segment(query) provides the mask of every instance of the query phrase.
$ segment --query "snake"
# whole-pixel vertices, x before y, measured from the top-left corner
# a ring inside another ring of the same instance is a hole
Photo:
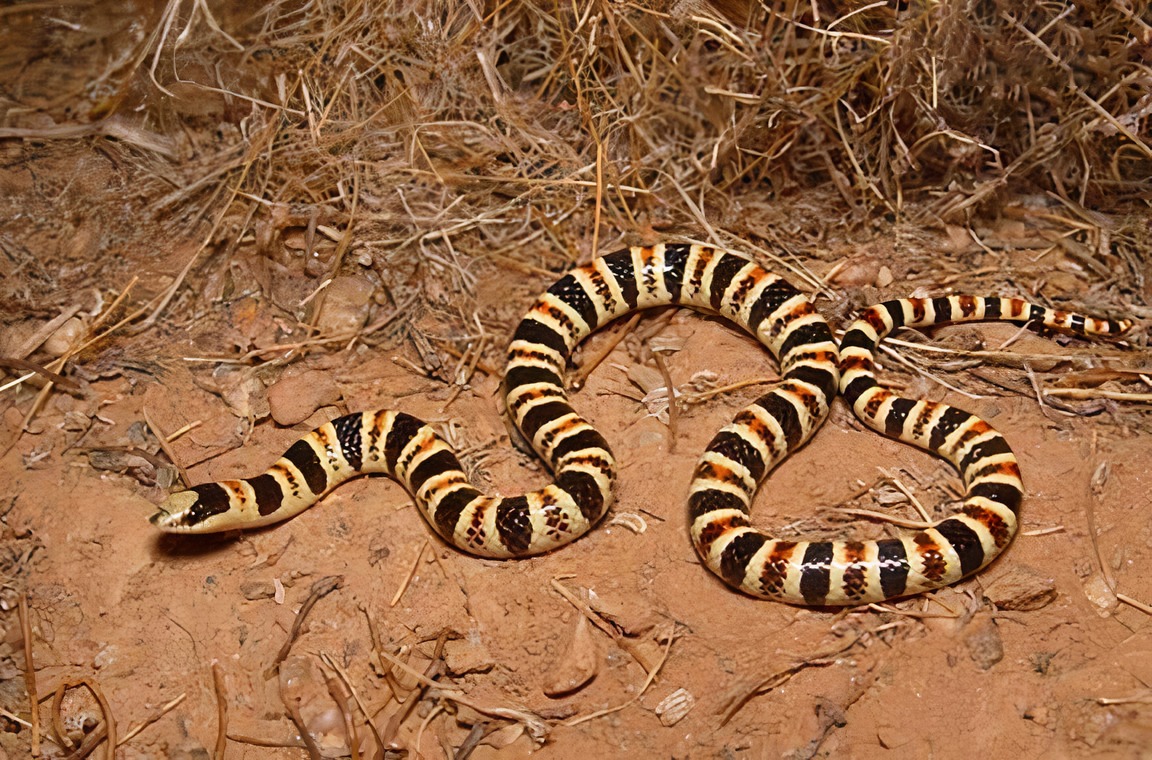
[[[451,445],[431,426],[404,411],[374,410],[339,416],[300,438],[265,472],[255,477],[207,483],[170,494],[150,520],[159,530],[172,533],[207,533],[257,527],[292,518],[353,476],[384,472],[407,490],[435,533],[465,553],[492,558],[521,558],[549,552],[589,532],[613,506],[618,464],[605,437],[571,406],[563,378],[574,348],[596,329],[634,311],[673,304],[719,315],[753,335],[779,362],[780,382],[743,409],[713,437],[696,465],[686,499],[691,539],[701,561],[728,585],[750,596],[806,606],[852,606],[912,595],[949,585],[986,567],[1013,540],[1024,495],[1019,466],[1005,438],[981,418],[947,404],[900,397],[876,380],[878,343],[896,328],[991,320],[1036,324],[1073,335],[1115,338],[1130,329],[1131,321],[1086,316],[1009,298],[960,295],[892,300],[864,309],[837,342],[829,324],[806,293],[742,255],[695,243],[633,247],[600,257],[563,275],[537,298],[518,325],[508,347],[503,389],[508,416],[553,474],[553,481],[539,490],[513,496],[485,495],[471,483]],[[751,524],[751,503],[762,480],[821,427],[837,394],[843,396],[861,422],[872,430],[942,456],[958,471],[965,489],[959,508],[934,523],[879,540],[811,540],[776,538]]]

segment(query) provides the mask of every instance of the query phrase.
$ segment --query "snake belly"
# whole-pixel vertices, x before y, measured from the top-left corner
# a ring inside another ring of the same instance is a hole
[[[984,567],[1012,540],[1022,493],[1017,463],[1003,438],[980,419],[947,405],[903,399],[878,386],[873,375],[875,346],[891,329],[979,319],[1034,320],[1068,332],[1106,336],[1122,334],[1130,324],[1057,312],[1014,299],[956,296],[946,299],[904,299],[869,308],[845,334],[843,363],[830,328],[803,292],[745,257],[700,245],[664,244],[610,253],[564,275],[537,299],[512,335],[505,378],[506,407],[515,425],[554,473],[554,482],[539,490],[512,497],[488,496],[471,486],[452,448],[428,425],[403,411],[379,410],[338,417],[301,438],[266,472],[253,478],[204,484],[170,495],[150,521],[166,533],[204,533],[261,526],[287,519],[309,507],[345,480],[363,473],[386,473],[407,489],[429,524],[443,539],[469,554],[495,558],[527,557],[563,546],[589,531],[613,505],[617,464],[605,438],[571,407],[562,380],[573,349],[592,332],[626,313],[657,306],[678,305],[721,315],[755,336],[780,361],[781,382],[743,410],[712,440],[696,467],[689,495],[690,536],[702,561],[731,586],[751,595],[802,605],[856,605],[944,586]],[[758,485],[775,466],[806,441],[825,419],[837,390],[843,392],[859,418],[875,430],[942,455],[956,466],[968,489],[962,510],[926,529],[879,541],[778,541],[750,524],[749,508]]]

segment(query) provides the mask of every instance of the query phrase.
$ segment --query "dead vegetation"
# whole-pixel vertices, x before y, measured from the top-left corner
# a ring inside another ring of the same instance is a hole
[[[4,749],[77,759],[112,745],[126,758],[207,751],[174,725],[177,708],[215,725],[214,756],[279,747],[293,757],[491,756],[544,746],[573,756],[652,739],[660,729],[615,722],[641,708],[667,727],[685,721],[710,750],[852,754],[853,743],[828,746],[886,667],[877,653],[954,625],[981,671],[999,663],[997,622],[1055,595],[1054,585],[1028,576],[1000,594],[973,587],[900,606],[774,623],[812,638],[797,652],[723,653],[720,685],[665,667],[671,657],[716,656],[666,600],[572,589],[556,580],[540,584],[545,603],[571,606],[574,617],[538,636],[572,639],[566,658],[533,652],[530,663],[553,662],[546,706],[515,677],[490,673],[509,666],[447,612],[380,631],[369,604],[305,561],[267,584],[228,586],[236,599],[304,605],[283,627],[287,643],[261,642],[238,663],[201,658],[181,682],[168,670],[134,703],[131,690],[152,677],[93,675],[92,658],[43,641],[81,638],[43,579],[65,575],[67,559],[44,550],[38,474],[114,472],[120,490],[159,493],[178,476],[244,444],[265,418],[289,426],[352,399],[329,376],[356,384],[372,353],[402,345],[389,399],[433,395],[440,416],[500,373],[504,340],[526,300],[572,264],[624,244],[674,237],[745,250],[786,271],[836,317],[881,297],[957,291],[1010,293],[1101,312],[1151,318],[1152,20],[1141,2],[1032,3],[950,0],[938,3],[712,2],[315,1],[134,3],[30,3],[0,8],[0,319],[0,469],[13,492],[3,511]],[[1064,436],[1089,415],[1120,442],[1147,433],[1152,367],[1139,329],[1129,351],[1008,347],[1019,335],[952,332],[942,341],[904,334],[888,344],[893,383],[912,394],[947,389],[996,408],[1035,398],[1045,435]],[[763,381],[763,373],[719,378],[679,365],[676,316],[633,320],[585,361],[578,384],[620,343],[639,364],[595,392],[662,419],[680,439],[698,407]],[[1036,537],[1083,531],[1094,550],[1075,567],[1092,610],[1147,638],[1147,595],[1123,572],[1131,558],[1097,540],[1122,518],[1109,511],[1118,489],[1142,482],[1138,471],[1108,484],[1113,446],[1091,434],[1086,529],[1055,516]],[[362,542],[356,532],[340,540],[372,566],[400,564],[389,612],[431,574],[474,625],[480,590],[507,591],[471,577],[423,543]],[[1091,695],[1128,734],[1030,708],[1023,717],[1079,751],[1148,741],[1148,680],[1142,689]],[[829,687],[789,741],[765,740],[740,714],[803,673],[860,668],[861,680]],[[903,469],[824,501],[842,508],[791,525],[837,532],[846,514],[950,495],[935,475]],[[294,644],[324,607],[359,640],[357,652]],[[247,543],[246,573],[270,572],[292,548],[272,533]],[[641,505],[615,518],[642,547],[661,517]],[[486,478],[492,438],[460,431]],[[619,731],[602,745],[567,730],[586,723]],[[257,716],[236,701],[266,705],[272,683],[281,713]],[[877,727],[876,742],[916,754],[891,728]],[[606,646],[635,666],[602,673]],[[183,567],[188,556],[170,546],[152,560]],[[175,401],[140,390],[151,385],[183,394]]]

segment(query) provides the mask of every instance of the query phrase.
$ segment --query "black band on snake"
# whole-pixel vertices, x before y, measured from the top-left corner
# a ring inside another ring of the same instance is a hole
[[[733,587],[753,596],[806,605],[859,605],[949,585],[987,565],[1013,539],[1023,492],[1017,463],[1004,438],[979,418],[944,404],[904,399],[877,385],[873,372],[876,344],[894,328],[980,320],[1032,321],[1076,335],[1119,336],[1131,324],[1051,310],[1016,299],[966,296],[892,301],[868,308],[846,333],[838,351],[830,327],[800,290],[746,258],[699,245],[638,247],[604,256],[563,276],[537,299],[517,328],[509,348],[505,384],[507,408],[513,421],[556,475],[553,483],[535,492],[504,498],[483,495],[469,483],[453,450],[431,427],[401,411],[372,411],[342,416],[301,438],[267,472],[251,479],[210,483],[172,494],[151,519],[158,528],[173,533],[202,533],[260,526],[293,517],[350,477],[383,471],[404,485],[438,535],[468,554],[500,558],[531,556],[565,545],[591,529],[613,504],[616,462],[603,436],[571,408],[562,380],[574,347],[596,329],[634,310],[676,304],[722,315],[755,336],[781,362],[781,383],[743,410],[712,439],[696,468],[688,497],[691,537],[703,562]],[[967,489],[961,510],[928,528],[880,541],[808,541],[775,539],[751,526],[749,508],[760,481],[820,426],[839,390],[869,428],[941,455],[957,468]]]

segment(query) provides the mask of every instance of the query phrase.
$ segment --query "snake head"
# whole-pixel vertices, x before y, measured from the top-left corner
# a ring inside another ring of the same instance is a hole
[[[227,517],[230,507],[227,492],[218,484],[212,483],[173,493],[158,507],[158,511],[149,518],[150,522],[160,530],[170,533],[206,533],[226,530],[233,527]]]

